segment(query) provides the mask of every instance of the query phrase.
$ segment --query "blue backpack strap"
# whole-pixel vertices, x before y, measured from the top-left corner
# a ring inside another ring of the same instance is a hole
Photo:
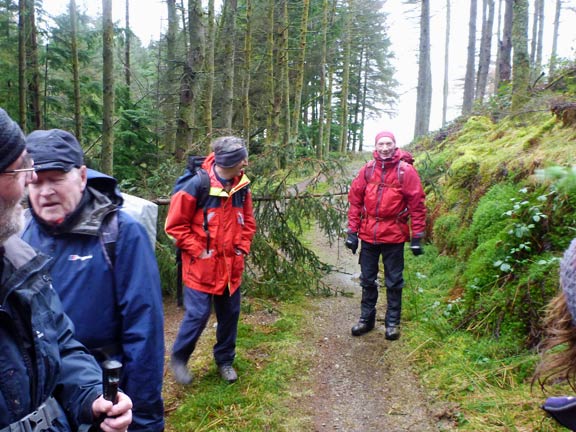
[[[106,260],[111,269],[114,270],[116,254],[115,252],[116,248],[116,242],[118,237],[119,229],[118,216],[119,208],[106,215],[99,231],[100,242],[101,242]]]

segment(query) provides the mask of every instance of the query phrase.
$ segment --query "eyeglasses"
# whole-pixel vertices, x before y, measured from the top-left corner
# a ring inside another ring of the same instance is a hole
[[[31,176],[34,171],[35,173],[34,163],[33,159],[28,155],[27,154],[21,164],[22,168],[15,169],[13,170],[6,170],[1,172],[0,175],[8,174],[12,174],[15,175],[19,173],[26,173],[27,176]]]

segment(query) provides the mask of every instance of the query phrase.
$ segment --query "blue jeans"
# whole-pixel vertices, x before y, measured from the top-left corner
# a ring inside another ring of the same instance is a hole
[[[199,339],[210,317],[211,307],[213,302],[217,320],[216,343],[213,348],[214,359],[217,365],[231,364],[234,360],[241,300],[240,287],[230,297],[228,289],[223,295],[214,295],[184,287],[184,299],[185,313],[172,350],[172,358],[187,363],[194,350]]]
[[[360,284],[362,288],[361,313],[360,319],[364,321],[371,321],[375,320],[376,314],[376,306],[378,298],[378,285],[377,280],[379,268],[380,255],[384,266],[384,278],[387,296],[387,308],[385,320],[386,326],[397,325],[400,323],[402,289],[404,285],[403,273],[404,267],[404,243],[394,244],[373,244],[362,240],[359,260],[361,268]]]

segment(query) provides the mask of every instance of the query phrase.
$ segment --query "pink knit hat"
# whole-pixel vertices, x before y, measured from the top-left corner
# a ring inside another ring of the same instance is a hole
[[[375,144],[377,144],[380,138],[385,137],[391,138],[395,144],[397,142],[393,133],[388,131],[380,131],[376,136],[375,140]]]

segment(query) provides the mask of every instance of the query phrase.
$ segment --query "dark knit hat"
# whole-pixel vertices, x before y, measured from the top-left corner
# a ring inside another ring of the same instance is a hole
[[[38,130],[31,133],[26,137],[26,142],[27,148],[34,161],[36,171],[61,170],[66,172],[70,171],[74,167],[78,168],[84,165],[83,156],[83,151],[75,136],[66,131],[58,129],[52,129],[50,130]]]
[[[248,157],[248,153],[245,145],[245,141],[241,138],[233,136],[227,136],[225,137],[220,137],[213,141],[211,145],[215,155],[215,164],[223,168],[229,168],[233,167]]]
[[[565,296],[568,309],[572,317],[572,321],[576,326],[576,239],[573,239],[569,247],[565,252],[560,264],[560,283]]]
[[[387,137],[392,139],[395,144],[397,142],[393,133],[388,131],[382,131],[378,133],[375,138],[375,144],[377,144],[379,140],[383,137]]]
[[[0,108],[0,172],[4,171],[19,158],[26,148],[26,143],[24,135],[18,124],[10,118],[4,109]]]

